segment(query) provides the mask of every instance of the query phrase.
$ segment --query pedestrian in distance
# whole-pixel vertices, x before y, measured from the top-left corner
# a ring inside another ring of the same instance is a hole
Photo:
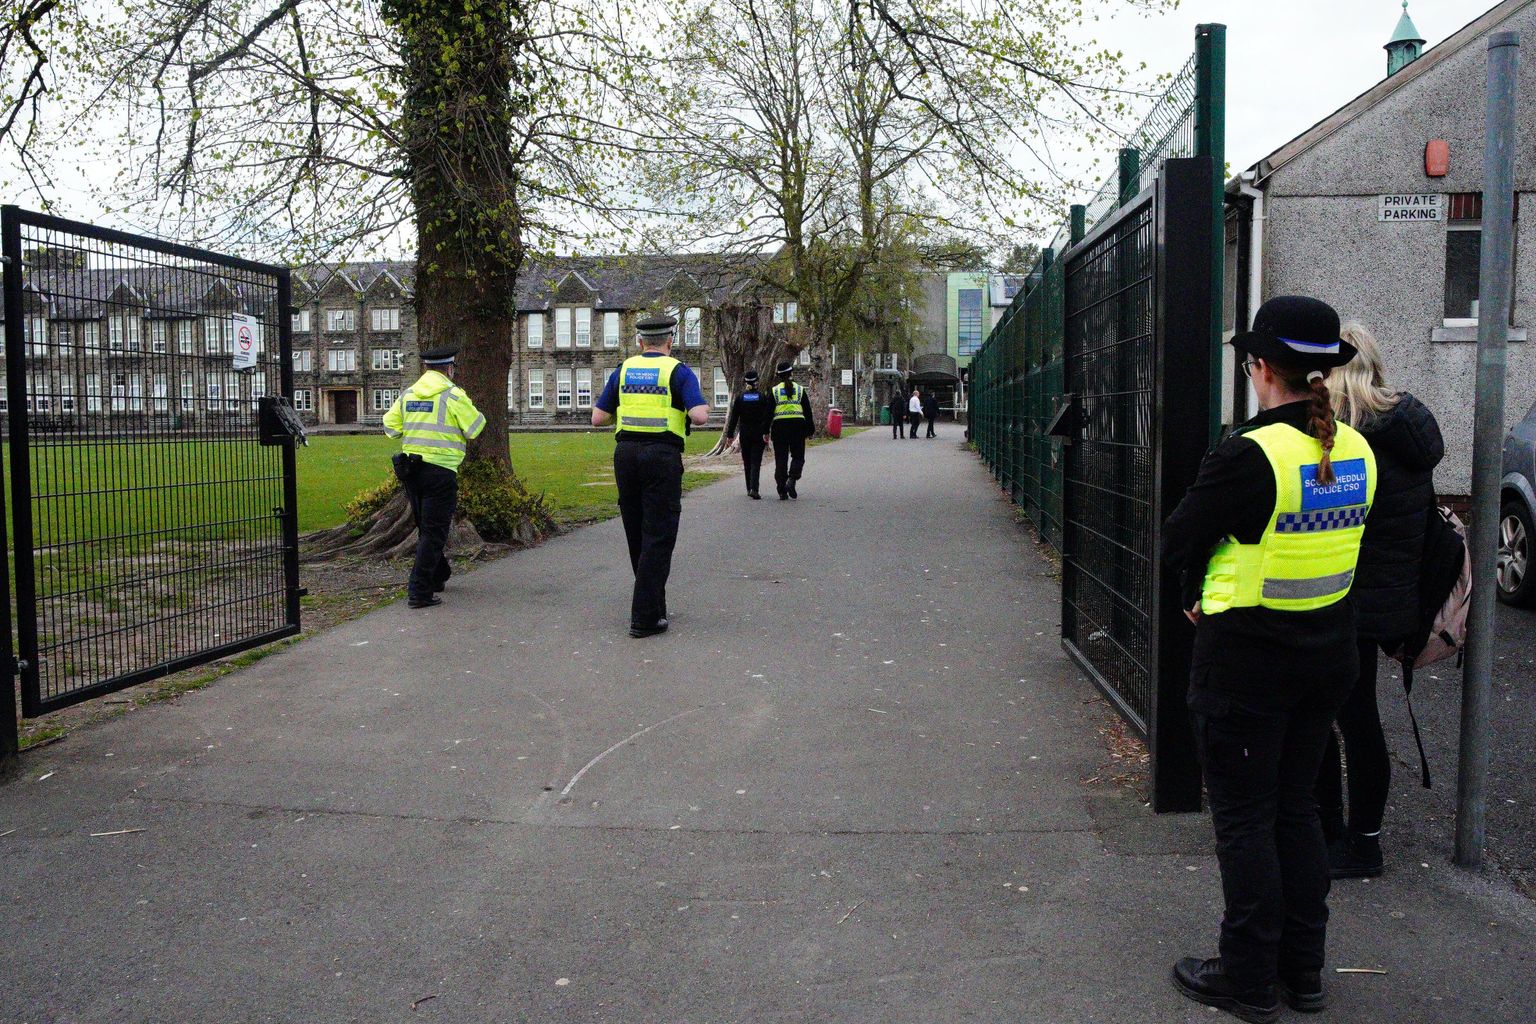
[[[798,499],[796,484],[804,470],[806,440],[814,434],[814,422],[808,391],[804,386],[792,380],[793,362],[785,361],[777,365],[776,374],[779,379],[772,390],[774,413],[770,434],[775,456],[775,480],[780,500]]]
[[[908,429],[910,438],[916,440],[919,436],[919,429],[923,419],[923,403],[919,389],[914,386],[908,401]]]
[[[893,439],[905,439],[906,432],[905,428],[908,412],[907,400],[900,388],[895,388],[892,393],[888,405],[891,421]]]
[[[392,458],[395,473],[409,501],[417,531],[417,546],[407,589],[407,605],[414,610],[438,605],[452,570],[445,549],[457,502],[458,472],[467,452],[467,444],[484,430],[486,422],[466,393],[453,384],[457,347],[444,347],[422,352],[423,374],[391,406],[382,419],[387,436],[402,439],[402,450]]]
[[[1188,704],[1206,783],[1225,903],[1218,958],[1182,958],[1173,967],[1173,983],[1185,996],[1256,1023],[1277,1020],[1281,1000],[1306,1013],[1327,1005],[1322,983],[1330,876],[1327,851],[1313,791],[1333,720],[1360,668],[1349,591],[1378,477],[1374,456],[1364,437],[1334,416],[1325,375],[1355,357],[1332,307],[1314,298],[1282,295],[1262,305],[1251,329],[1231,339],[1257,394],[1261,411],[1205,456],[1195,482],[1166,523],[1162,554],[1167,570],[1184,579],[1187,615],[1196,626]]]
[[[1392,772],[1376,698],[1379,653],[1399,649],[1419,625],[1419,584],[1429,516],[1437,514],[1432,474],[1444,453],[1443,438],[1433,413],[1411,394],[1386,387],[1382,356],[1376,340],[1361,324],[1346,324],[1342,335],[1359,353],[1353,361],[1331,372],[1328,382],[1336,417],[1362,433],[1375,454],[1379,476],[1376,495],[1366,522],[1351,598],[1355,610],[1360,664],[1358,677],[1336,720],[1342,740],[1348,780],[1348,828],[1343,815],[1343,786],[1338,739],[1330,732],[1316,790],[1333,878],[1377,877],[1385,870],[1380,838]]]
[[[936,438],[935,425],[939,410],[937,394],[931,389],[924,394],[922,401],[922,410],[926,425],[926,438]]]
[[[739,428],[741,449],[747,494],[754,500],[760,499],[760,476],[763,456],[768,440],[774,413],[773,402],[758,389],[759,375],[755,369],[748,369],[745,375],[745,389],[733,401],[725,430],[725,439],[728,444],[736,438]]]
[[[662,633],[669,628],[666,588],[680,520],[684,445],[691,427],[706,424],[709,410],[694,372],[670,354],[676,327],[675,317],[642,319],[636,326],[643,352],[627,359],[611,374],[593,409],[591,424],[601,427],[615,422],[614,470],[619,504],[634,578],[628,635],[639,639]]]

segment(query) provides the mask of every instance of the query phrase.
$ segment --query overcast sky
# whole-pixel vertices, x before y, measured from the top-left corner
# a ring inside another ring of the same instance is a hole
[[[1124,6],[1105,0],[1100,8],[1114,14],[1096,26],[1098,40],[1159,71],[1175,70],[1192,51],[1195,25],[1211,22],[1226,24],[1228,45],[1227,114],[1227,159],[1235,173],[1256,162],[1386,76],[1385,45],[1402,13],[1401,0],[1183,0],[1175,12],[1151,17],[1128,14]],[[1438,43],[1493,6],[1493,0],[1410,0],[1409,14],[1430,46]]]
[[[1179,69],[1192,51],[1196,24],[1219,21],[1228,27],[1227,160],[1233,171],[1244,169],[1385,77],[1386,57],[1383,45],[1390,38],[1401,12],[1400,0],[1183,0],[1174,12],[1152,16],[1130,12],[1123,0],[1086,0],[1102,19],[1085,25],[1083,41],[1121,50],[1129,62],[1145,62],[1153,73]],[[1493,5],[1491,0],[1411,0],[1409,12],[1429,46],[1436,44]],[[62,215],[97,221],[102,214],[84,190],[68,186],[54,197]],[[3,200],[35,208],[36,197],[10,188]],[[83,167],[83,175],[105,186],[110,180],[110,169]],[[59,181],[76,186],[80,178],[65,173]],[[15,180],[10,173],[0,173],[0,180]]]

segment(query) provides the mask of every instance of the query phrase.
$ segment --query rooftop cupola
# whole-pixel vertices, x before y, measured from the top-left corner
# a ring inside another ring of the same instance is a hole
[[[1385,46],[1388,56],[1388,78],[1420,57],[1425,42],[1407,12],[1408,2],[1403,0],[1403,11],[1391,39]]]

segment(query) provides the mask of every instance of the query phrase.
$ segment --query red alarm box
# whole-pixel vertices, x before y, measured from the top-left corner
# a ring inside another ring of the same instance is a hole
[[[1427,176],[1434,178],[1444,177],[1448,174],[1449,160],[1449,149],[1448,144],[1445,140],[1437,139],[1428,142],[1425,151],[1425,168]]]

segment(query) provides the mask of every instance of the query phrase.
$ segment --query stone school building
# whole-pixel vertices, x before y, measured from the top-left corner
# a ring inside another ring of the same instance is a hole
[[[1536,311],[1536,211],[1530,196],[1536,184],[1536,0],[1504,0],[1429,49],[1408,13],[1403,14],[1385,47],[1384,80],[1238,175],[1227,186],[1227,326],[1248,325],[1261,302],[1277,294],[1310,294],[1324,299],[1372,332],[1384,348],[1388,387],[1413,392],[1434,411],[1448,448],[1434,481],[1442,494],[1467,494],[1470,486],[1481,238],[1487,39],[1494,32],[1518,31],[1525,42],[1520,67],[1516,163],[1516,251],[1507,390],[1509,424],[1518,421],[1536,399],[1536,356],[1527,335]],[[1240,422],[1257,407],[1228,348],[1226,422]]]

